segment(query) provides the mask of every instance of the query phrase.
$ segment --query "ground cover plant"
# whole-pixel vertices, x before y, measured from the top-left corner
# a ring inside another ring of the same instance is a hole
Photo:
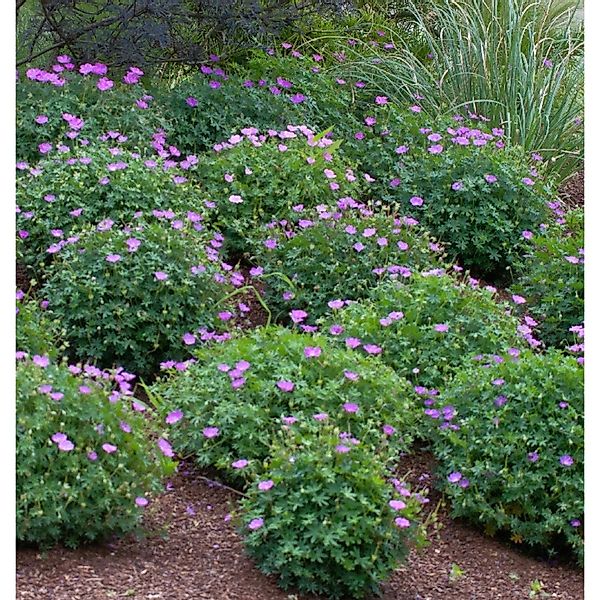
[[[131,375],[120,369],[109,374],[89,365],[69,365],[52,361],[45,355],[29,355],[21,350],[17,370],[16,423],[17,473],[17,540],[47,547],[60,542],[72,547],[139,529],[143,509],[149,502],[147,495],[158,493],[162,487],[161,479],[172,472],[175,465],[161,450],[151,438],[158,430],[141,412],[145,407],[131,398]]]
[[[321,204],[314,210],[306,209],[303,204],[294,206],[285,219],[268,224],[256,243],[255,258],[265,282],[265,299],[277,318],[289,320],[291,310],[306,312],[303,321],[312,322],[329,310],[329,306],[340,304],[368,296],[372,288],[382,280],[409,277],[412,271],[443,267],[443,248],[420,227],[416,219],[377,211],[350,198],[341,198],[334,207]],[[330,170],[332,179],[338,175]],[[347,172],[346,177],[355,177]]]
[[[548,13],[534,0],[523,10],[522,0],[448,1],[419,3],[378,1],[342,8],[342,18],[322,14],[289,27],[285,9],[275,30],[260,32],[264,45],[232,54],[236,40],[223,40],[205,55],[214,31],[198,42],[201,59],[186,65],[186,47],[168,48],[171,41],[200,33],[201,22],[169,33],[147,62],[123,63],[122,47],[103,48],[113,65],[92,53],[86,36],[17,72],[17,388],[18,540],[37,546],[76,545],[140,531],[145,506],[153,510],[146,520],[163,528],[180,507],[203,532],[207,521],[178,489],[182,481],[213,512],[218,487],[244,500],[218,517],[229,532],[210,526],[207,537],[219,561],[220,534],[240,535],[257,567],[286,589],[337,597],[369,597],[388,579],[392,594],[407,571],[392,574],[445,504],[419,515],[426,491],[412,492],[434,472],[422,460],[437,460],[439,485],[453,513],[500,537],[552,556],[583,558],[583,215],[557,201],[556,182],[575,164],[579,150],[580,38],[553,3]],[[502,74],[508,47],[529,71],[495,81],[479,82],[478,67]],[[445,67],[475,64],[482,41],[486,62],[465,74]],[[28,49],[32,57],[53,35],[47,31]],[[149,64],[164,51],[172,62],[155,69]],[[450,596],[462,585],[453,564]],[[498,45],[497,65],[490,66],[489,43]],[[164,482],[176,460],[182,460],[180,474]],[[513,28],[498,40],[502,22]]]
[[[273,327],[260,329],[221,344],[199,349],[195,354],[196,362],[182,372],[177,372],[171,364],[163,365],[173,371],[173,375],[157,383],[150,391],[163,415],[177,415],[177,423],[169,434],[175,448],[184,456],[192,456],[201,467],[217,467],[239,482],[247,480],[249,470],[259,470],[279,432],[295,428],[298,420],[308,421],[318,428],[320,422],[333,419],[344,428],[346,437],[356,436],[365,445],[376,447],[382,445],[390,446],[390,455],[409,448],[411,439],[411,427],[419,408],[411,403],[411,385],[373,358],[357,355],[346,349],[335,348],[324,337],[293,332],[286,328]]]
[[[226,272],[218,258],[223,236],[203,229],[199,213],[178,214],[169,211],[155,211],[155,216],[120,229],[110,221],[101,222],[96,228],[82,233],[74,243],[65,245],[58,253],[43,290],[49,301],[49,312],[64,325],[74,355],[99,362],[104,367],[119,365],[145,377],[156,371],[160,362],[168,358],[183,360],[189,357],[188,346],[198,337],[205,336],[219,323],[217,305],[232,291],[231,278],[235,274]]]
[[[529,242],[529,250],[523,258],[520,267],[520,277],[513,287],[514,292],[527,299],[526,307],[529,314],[538,322],[535,327],[536,335],[548,346],[563,347],[573,343],[574,339],[572,328],[584,322],[584,288],[583,273],[584,267],[583,210],[572,211],[564,217],[565,212],[553,203],[554,208],[559,214],[558,222],[533,232],[524,230],[523,235]]]
[[[376,592],[400,561],[406,558],[409,546],[419,535],[418,517],[420,503],[407,488],[393,485],[385,479],[385,466],[371,450],[359,443],[352,444],[340,439],[340,430],[324,421],[318,431],[289,438],[276,446],[260,481],[254,483],[242,505],[243,510],[241,531],[250,554],[265,573],[276,574],[283,589],[294,587],[304,592],[321,594],[329,598],[364,598],[366,594]]]
[[[494,297],[497,291],[492,287],[480,288],[475,281],[468,282],[437,269],[432,272],[410,274],[408,278],[395,282],[384,283],[372,290],[369,299],[333,308],[322,325],[338,343],[355,349],[359,353],[376,354],[400,375],[410,379],[422,387],[439,387],[476,354],[504,351],[513,346],[520,347],[523,343],[518,333],[519,321],[510,312],[507,304],[503,306]]]
[[[481,525],[491,534],[507,530],[514,542],[545,548],[553,554],[566,542],[581,563],[583,556],[583,370],[574,358],[553,350],[541,355],[528,350],[494,357],[479,357],[472,368],[461,371],[433,401],[428,413],[436,429],[435,452],[439,458],[441,480],[452,503],[454,516],[464,517]]]

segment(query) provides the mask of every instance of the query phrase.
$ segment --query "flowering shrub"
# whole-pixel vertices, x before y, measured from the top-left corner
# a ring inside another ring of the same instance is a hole
[[[526,310],[539,322],[536,331],[539,338],[549,346],[564,346],[573,341],[573,336],[569,333],[570,328],[583,322],[584,316],[584,246],[583,210],[569,212],[566,219],[559,219],[560,222],[535,234],[527,231],[523,233],[530,241],[530,247],[520,266],[521,275],[513,290],[527,299]]]
[[[467,518],[484,526],[487,532],[509,531],[514,542],[555,549],[564,539],[581,561],[583,557],[582,523],[583,504],[583,370],[574,359],[553,350],[545,354],[534,354],[530,349],[520,353],[481,361],[478,365],[459,373],[435,401],[433,419],[440,421],[439,410],[444,404],[446,415],[438,430],[434,450],[439,460],[444,489],[451,499],[454,516]]]
[[[354,134],[354,138],[343,145],[343,151],[374,179],[371,185],[371,194],[387,202],[399,205],[404,214],[410,214],[423,222],[435,236],[448,243],[448,250],[457,254],[464,266],[488,274],[511,265],[523,247],[521,232],[536,226],[544,217],[544,197],[549,194],[549,186],[529,168],[522,150],[505,147],[501,129],[486,131],[482,128],[444,121],[432,122],[421,110],[417,103],[404,112],[387,103],[374,105],[364,119],[364,126]]]
[[[26,296],[22,290],[17,290],[16,296],[17,300],[16,337],[16,348],[29,354],[48,355],[54,360],[66,346],[63,341],[65,334],[57,320],[51,318],[46,311],[47,301],[38,303]]]
[[[257,262],[264,270],[266,277],[265,301],[281,315],[289,313],[290,309],[304,309],[312,319],[328,311],[328,303],[359,299],[368,295],[371,288],[384,278],[407,277],[412,271],[441,265],[440,257],[441,247],[428,238],[427,233],[416,227],[417,220],[376,213],[348,197],[338,201],[338,206],[332,209],[320,204],[315,211],[308,211],[300,206],[294,208],[290,218],[268,225],[266,234],[267,238],[257,245]],[[271,275],[275,273],[283,273],[287,279]],[[290,289],[290,280],[295,286]]]
[[[149,501],[147,495],[161,491],[161,478],[174,470],[174,464],[162,454],[151,436],[155,430],[151,421],[139,412],[145,408],[136,401],[131,402],[130,376],[122,370],[107,374],[92,366],[53,364],[45,354],[21,360],[17,367],[16,482],[17,540],[46,547],[60,542],[72,548],[82,543],[103,539],[112,534],[123,534],[138,528],[143,508]]]
[[[323,323],[340,343],[353,348],[360,353],[377,354],[401,376],[411,377],[422,386],[441,386],[449,376],[474,355],[481,353],[499,352],[511,346],[521,345],[517,333],[518,321],[504,310],[494,299],[493,289],[479,289],[438,271],[433,273],[412,274],[406,283],[383,284],[373,290],[370,300],[351,304],[339,311],[334,308],[331,316]]]
[[[405,559],[408,553],[407,544],[413,540],[418,530],[416,520],[420,505],[407,491],[401,497],[384,478],[384,468],[378,457],[361,444],[353,445],[340,444],[339,429],[324,424],[317,434],[300,436],[276,447],[262,478],[249,489],[247,498],[241,503],[244,511],[241,530],[248,551],[263,572],[279,576],[279,585],[285,589],[292,587],[306,593],[322,594],[329,598],[364,598],[366,594],[376,592],[380,583],[389,577],[399,561]]]
[[[386,440],[393,444],[393,452],[407,448],[410,443],[410,427],[416,413],[408,400],[410,385],[374,359],[356,355],[347,350],[333,348],[324,337],[299,334],[284,328],[271,327],[259,329],[221,345],[202,348],[196,353],[197,363],[154,386],[152,391],[164,414],[180,416],[171,434],[174,445],[182,455],[194,455],[201,466],[215,466],[231,475],[244,477],[246,466],[254,467],[269,455],[271,444],[278,431],[295,429],[297,420],[309,420],[316,428],[320,421],[332,419],[351,436],[356,436],[367,446],[387,446]]]
[[[169,358],[177,360],[189,356],[188,347],[196,339],[192,332],[211,327],[216,318],[217,303],[232,289],[220,266],[218,249],[223,238],[217,233],[211,238],[199,222],[200,216],[194,213],[179,217],[170,211],[155,211],[156,218],[145,224],[119,229],[105,222],[95,231],[87,231],[74,243],[63,247],[51,269],[44,291],[50,302],[50,311],[65,327],[74,355],[97,360],[104,368],[117,364],[144,376],[151,374],[162,360]]]
[[[184,171],[161,159],[143,160],[139,154],[120,150],[118,140],[110,138],[105,148],[101,144],[75,152],[58,150],[37,164],[35,169],[22,169],[17,179],[17,201],[18,253],[26,264],[34,266],[44,263],[51,254],[73,239],[69,234],[86,224],[95,223],[107,218],[123,223],[129,222],[137,211],[147,214],[153,209],[174,210],[200,210],[201,204],[197,197],[198,191],[184,176]]]
[[[305,126],[289,126],[283,131],[270,130],[267,134],[260,134],[256,128],[243,129],[240,135],[232,136],[229,141],[215,146],[217,152],[209,155],[199,162],[197,172],[203,190],[214,204],[216,211],[216,221],[234,250],[240,251],[258,225],[286,216],[292,207],[301,203],[309,207],[325,202],[331,203],[356,189],[356,184],[348,180],[347,166],[338,158],[331,140],[323,136],[316,136]]]

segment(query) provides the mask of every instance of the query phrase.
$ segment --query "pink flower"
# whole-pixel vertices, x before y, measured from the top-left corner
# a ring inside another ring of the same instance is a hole
[[[139,507],[144,507],[148,505],[148,501],[146,498],[142,497],[136,497],[135,502],[135,504]]]
[[[256,519],[252,519],[248,526],[250,530],[255,530],[261,528],[264,524],[264,520],[261,518],[254,518]]]
[[[342,444],[338,445],[335,448],[336,453],[344,454],[350,452],[350,448],[349,447]]]
[[[108,78],[104,77],[98,80],[97,87],[100,91],[106,91],[110,89],[114,86],[114,82]]]
[[[58,449],[61,451],[68,452],[73,450],[74,449],[74,445],[70,440],[66,439],[62,440],[58,443]]]
[[[344,403],[343,406],[344,411],[350,413],[357,413],[359,410],[359,406],[355,403]]]
[[[376,96],[375,99],[375,103],[378,105],[386,105],[388,102],[388,98],[385,96]]]
[[[196,337],[192,334],[188,332],[187,332],[183,335],[182,339],[185,345],[192,345],[196,343]]]
[[[294,390],[295,385],[293,382],[286,380],[279,380],[276,385],[279,389],[285,392],[290,392]]]
[[[238,460],[233,462],[231,466],[236,469],[241,469],[245,468],[248,464],[248,461],[245,459],[240,459]]]
[[[420,197],[415,196],[410,199],[410,204],[413,206],[422,206],[423,204],[423,199]]]
[[[106,443],[102,445],[102,449],[107,453],[109,454],[113,453],[117,451],[117,446],[107,443]]]
[[[337,299],[338,300],[333,300],[328,302],[328,306],[333,309],[341,309],[344,305],[344,301]]]
[[[348,379],[352,381],[356,381],[359,379],[359,375],[353,371],[345,370],[344,372],[344,376]]]
[[[49,359],[47,356],[35,355],[33,357],[33,363],[37,366],[42,368],[46,368],[49,364]]]
[[[117,254],[110,254],[108,255],[107,255],[105,260],[108,262],[113,263],[115,263],[121,260],[121,256]]]
[[[328,419],[328,414],[326,413],[318,413],[314,415],[313,414],[313,418],[318,421],[323,421]]]
[[[399,500],[392,500],[389,502],[389,506],[394,510],[401,510],[405,508],[406,508],[406,504],[403,501]]]
[[[518,305],[526,303],[526,299],[523,297],[519,295],[513,294],[512,297],[513,302]]]
[[[434,326],[434,330],[437,332],[445,333],[446,332],[449,330],[449,326],[446,324],[437,324],[435,325]]]
[[[297,324],[300,323],[307,318],[308,314],[305,311],[301,310],[292,310],[289,314],[293,322]]]
[[[262,491],[267,491],[271,489],[274,485],[274,482],[271,480],[267,480],[263,481],[258,482],[258,489]]]
[[[158,441],[157,444],[159,448],[164,455],[168,457],[173,457],[174,453],[171,444],[165,439],[161,437]]]
[[[384,424],[386,425],[383,425],[382,430],[385,435],[390,436],[394,434],[396,430],[394,427],[388,424]]]
[[[440,154],[443,150],[444,149],[442,145],[438,144],[436,144],[428,148],[428,152],[432,154]]]
[[[357,348],[358,347],[362,344],[361,340],[357,338],[346,338],[345,342],[347,347],[353,349]]]
[[[242,203],[243,201],[242,197],[238,195],[230,195],[229,200],[231,203],[238,204]]]
[[[165,420],[166,423],[171,425],[177,423],[183,416],[183,412],[180,410],[177,410],[170,412],[167,416]]]
[[[318,357],[320,356],[322,352],[322,348],[320,347],[305,347],[304,350],[304,354],[307,358]]]
[[[407,519],[403,517],[396,517],[395,522],[396,526],[400,528],[406,528],[410,527],[410,521]]]
[[[366,352],[370,354],[375,355],[379,354],[382,352],[382,348],[374,344],[365,344],[363,347]]]
[[[168,279],[168,275],[166,273],[161,271],[156,271],[158,272],[154,272],[155,279],[159,281],[164,281]]]
[[[531,240],[533,237],[533,233],[530,231],[526,230],[522,232],[522,236],[524,239]]]
[[[203,434],[205,438],[211,439],[219,436],[220,431],[219,428],[215,427],[207,427],[203,429]]]

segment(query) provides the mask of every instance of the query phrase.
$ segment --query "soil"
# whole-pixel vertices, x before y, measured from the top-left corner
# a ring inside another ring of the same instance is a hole
[[[240,538],[228,516],[234,511],[239,497],[236,492],[183,467],[162,495],[148,506],[144,524],[152,533],[145,539],[137,540],[131,536],[119,541],[72,550],[57,548],[44,554],[34,549],[18,549],[17,554],[17,600],[102,600],[112,598],[131,598],[138,600],[315,600],[306,596],[280,590],[274,578],[261,573],[244,553]],[[555,564],[526,555],[447,516],[439,492],[429,494],[428,511],[436,513],[440,528],[430,527],[430,546],[421,550],[412,550],[407,563],[396,571],[382,589],[384,600],[522,600],[528,598],[533,580],[540,580],[547,597],[540,594],[535,597],[568,600],[583,600],[583,572],[565,564]],[[410,473],[403,478],[423,487],[432,481],[433,458],[424,451],[406,458],[399,470],[399,476]],[[451,582],[450,574],[453,563],[465,573]]]

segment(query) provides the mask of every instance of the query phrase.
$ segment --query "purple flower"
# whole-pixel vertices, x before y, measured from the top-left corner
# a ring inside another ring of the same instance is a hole
[[[293,382],[286,380],[279,380],[276,385],[279,389],[285,392],[290,392],[294,390],[295,385]]]
[[[573,458],[570,455],[566,454],[561,456],[559,460],[561,465],[568,467],[570,467],[574,462]]]
[[[522,179],[522,181],[525,185],[529,186],[533,186],[534,185],[534,181],[531,179],[527,177],[526,177]]]
[[[158,272],[154,272],[155,279],[159,281],[164,281],[168,279],[168,275],[166,273],[161,271],[156,271]]]
[[[355,403],[344,403],[343,406],[344,411],[350,413],[357,413],[359,410],[359,406]]]
[[[513,302],[518,305],[526,303],[526,299],[523,297],[519,295],[513,294],[512,297]]]
[[[301,310],[292,310],[289,314],[293,322],[297,324],[300,323],[307,318],[308,314],[305,311]]]
[[[102,445],[102,449],[107,453],[109,454],[113,453],[117,451],[117,446],[107,443],[106,443]]]
[[[252,519],[248,526],[249,529],[254,530],[258,529],[264,525],[264,520],[261,518],[254,518],[256,519]]]
[[[182,339],[185,345],[192,345],[196,343],[196,337],[192,334],[188,332],[187,332],[183,335]]]
[[[262,491],[267,491],[271,489],[274,485],[274,482],[271,480],[267,480],[263,481],[258,482],[258,489]]]
[[[87,456],[90,461],[96,461],[98,457],[96,452],[95,451],[92,451],[88,452]]]
[[[406,528],[410,527],[410,521],[407,519],[403,517],[396,517],[395,522],[396,526],[400,528]]]
[[[180,410],[176,410],[169,413],[166,418],[165,421],[169,425],[177,423],[183,416],[183,412]]]
[[[171,444],[165,439],[161,437],[158,441],[157,444],[159,448],[164,455],[168,457],[173,457],[174,453]]]
[[[373,355],[381,354],[382,350],[382,348],[374,344],[365,344],[363,347],[366,352]]]
[[[314,415],[313,414],[313,418],[318,421],[323,421],[328,419],[328,414],[326,413],[318,413]]]
[[[462,474],[459,472],[453,472],[449,474],[447,478],[450,483],[458,483],[462,478]]]
[[[203,429],[203,433],[204,437],[210,439],[214,438],[218,436],[220,432],[219,428],[215,427],[207,427]]]
[[[436,144],[428,148],[428,152],[432,154],[440,154],[443,150],[444,149],[442,145],[438,144]]]
[[[345,342],[347,347],[353,349],[354,349],[360,346],[362,342],[361,343],[361,339],[349,337],[351,338],[346,338]]]
[[[299,93],[298,93],[291,96],[290,99],[292,103],[297,104],[304,102],[306,98],[303,94]]]
[[[115,263],[121,260],[121,256],[117,254],[110,254],[108,255],[107,255],[105,260],[108,262],[113,263]]]
[[[435,326],[434,324],[434,329],[436,332],[440,332],[443,333],[448,332],[449,328],[450,327],[446,324],[436,324]]]
[[[401,510],[405,508],[406,508],[406,504],[403,501],[399,500],[393,500],[389,501],[389,506],[394,510]]]
[[[238,460],[233,462],[231,466],[236,469],[242,469],[248,465],[248,461],[245,459],[240,459]]]
[[[196,98],[192,97],[188,97],[186,100],[187,105],[193,108],[197,107],[198,105],[198,101]]]
[[[463,183],[459,181],[452,183],[451,188],[452,190],[457,191],[461,190],[463,187]]]
[[[104,77],[98,80],[97,87],[100,91],[106,91],[110,89],[114,86],[114,82],[108,78]]]
[[[307,358],[318,357],[321,355],[322,351],[321,347],[305,347],[304,350],[304,354]]]
[[[505,380],[501,378],[496,378],[498,379],[494,379],[492,382],[493,385],[500,386],[504,384],[505,382]]]
[[[65,438],[65,439],[59,441],[58,445],[58,449],[61,451],[68,452],[73,450],[74,448],[74,444],[69,440]]]
[[[581,524],[580,520],[576,519],[574,519],[570,521],[570,525],[573,527],[580,527],[581,525]]]
[[[487,183],[494,183],[497,181],[497,177],[495,175],[491,174],[487,174],[483,176],[485,177],[484,178]]]
[[[416,207],[424,205],[423,204],[423,199],[420,197],[415,196],[410,199],[410,203],[411,205]]]
[[[393,435],[396,431],[396,429],[392,426],[388,424],[384,424],[386,425],[383,425],[382,430],[385,435],[389,436]]]
[[[55,443],[59,443],[67,439],[67,437],[64,433],[60,432],[56,432],[56,433],[52,435],[51,440]]]
[[[349,447],[342,444],[335,446],[335,452],[337,453],[344,454],[350,452],[350,448]]]
[[[344,370],[344,376],[348,379],[352,381],[356,381],[359,379],[359,375],[356,373],[352,371],[346,370]]]
[[[528,453],[528,460],[531,462],[537,462],[539,459],[539,454],[536,452],[530,452],[532,453]]]
[[[49,364],[49,358],[46,356],[34,355],[33,358],[33,363],[37,366],[42,368],[46,368]]]

